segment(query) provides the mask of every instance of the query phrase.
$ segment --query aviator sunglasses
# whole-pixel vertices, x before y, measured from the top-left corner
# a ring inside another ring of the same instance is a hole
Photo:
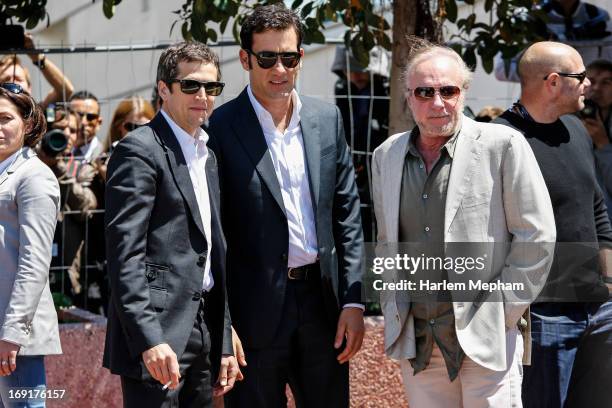
[[[300,52],[280,52],[280,53],[269,51],[263,51],[255,53],[251,50],[247,49],[246,52],[251,55],[255,56],[258,64],[262,69],[268,69],[272,68],[276,64],[279,57],[283,66],[286,68],[294,68],[299,64],[301,57]]]
[[[9,82],[5,82],[0,84],[0,87],[14,94],[20,94],[24,92],[24,89],[18,84]]]
[[[218,96],[222,93],[225,83],[217,81],[212,81],[202,82],[195,80],[184,79],[182,80],[174,80],[170,82],[172,83],[174,82],[179,83],[181,91],[186,94],[195,94],[203,87],[207,95],[212,96]]]
[[[458,96],[461,92],[460,88],[456,86],[443,86],[438,88],[432,87],[417,87],[413,89],[409,89],[408,92],[412,91],[416,99],[422,101],[426,101],[434,98],[435,94],[439,93],[440,97],[445,100],[449,100],[454,98]]]

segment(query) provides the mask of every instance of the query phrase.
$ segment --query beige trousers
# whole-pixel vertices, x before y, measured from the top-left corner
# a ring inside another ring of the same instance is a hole
[[[487,407],[500,408],[522,408],[521,396],[523,340],[518,329],[507,331],[506,336],[507,343],[506,358],[509,363],[506,371],[495,371],[482,367],[466,356],[460,369],[458,376],[454,381],[450,382],[445,363],[439,348],[435,344],[430,362],[426,369],[414,375],[412,367],[408,360],[401,360],[400,364],[406,393],[410,408],[483,408]]]

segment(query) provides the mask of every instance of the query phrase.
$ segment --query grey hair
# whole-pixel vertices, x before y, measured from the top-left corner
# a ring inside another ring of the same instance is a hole
[[[402,83],[406,84],[410,75],[418,65],[426,59],[433,56],[445,56],[455,60],[462,74],[463,79],[462,84],[462,88],[467,89],[472,81],[473,73],[458,53],[450,47],[431,43],[428,41],[411,35],[409,38],[410,49],[406,64],[401,76]]]

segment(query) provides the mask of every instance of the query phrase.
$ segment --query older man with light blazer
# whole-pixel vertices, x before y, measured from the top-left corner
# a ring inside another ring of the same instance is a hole
[[[483,248],[492,253],[504,249],[503,256],[491,256],[484,261],[485,267],[477,276],[481,282],[521,282],[526,288],[522,295],[501,290],[489,293],[488,301],[471,301],[456,292],[444,301],[426,303],[412,297],[408,291],[396,291],[382,298],[381,304],[385,318],[386,354],[400,361],[410,407],[520,407],[521,362],[524,352],[519,326],[523,313],[545,282],[551,260],[555,229],[551,203],[540,171],[530,148],[521,135],[508,127],[478,123],[462,115],[464,94],[469,84],[470,72],[457,53],[446,47],[425,45],[410,56],[406,71],[407,101],[417,125],[412,131],[392,136],[373,152],[373,192],[379,244],[396,246],[404,242],[425,244],[426,250],[439,256],[464,256],[465,243],[488,243]],[[448,281],[459,276],[452,270],[445,270]],[[396,280],[400,278],[396,271],[386,278]],[[524,354],[528,358],[528,343]]]

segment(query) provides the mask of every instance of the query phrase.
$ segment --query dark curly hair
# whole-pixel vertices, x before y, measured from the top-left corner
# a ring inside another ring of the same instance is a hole
[[[210,48],[203,43],[192,41],[174,44],[164,50],[160,57],[157,69],[157,76],[156,83],[162,81],[169,85],[172,81],[176,79],[179,73],[178,66],[180,62],[187,62],[200,61],[204,63],[211,63],[217,68],[217,80],[221,80],[221,73],[219,65],[219,60],[217,54]]]
[[[18,94],[0,87],[0,98],[4,98],[7,99],[15,105],[24,123],[25,130],[24,145],[28,147],[34,147],[46,132],[47,126],[44,114],[42,109],[28,93],[24,91]]]
[[[297,36],[297,48],[299,51],[304,35],[304,29],[299,17],[295,11],[286,8],[283,3],[274,3],[276,4],[256,7],[254,11],[246,18],[242,24],[240,34],[241,48],[247,50],[251,50],[253,37],[253,33],[260,33],[270,30],[283,31],[293,26]]]

